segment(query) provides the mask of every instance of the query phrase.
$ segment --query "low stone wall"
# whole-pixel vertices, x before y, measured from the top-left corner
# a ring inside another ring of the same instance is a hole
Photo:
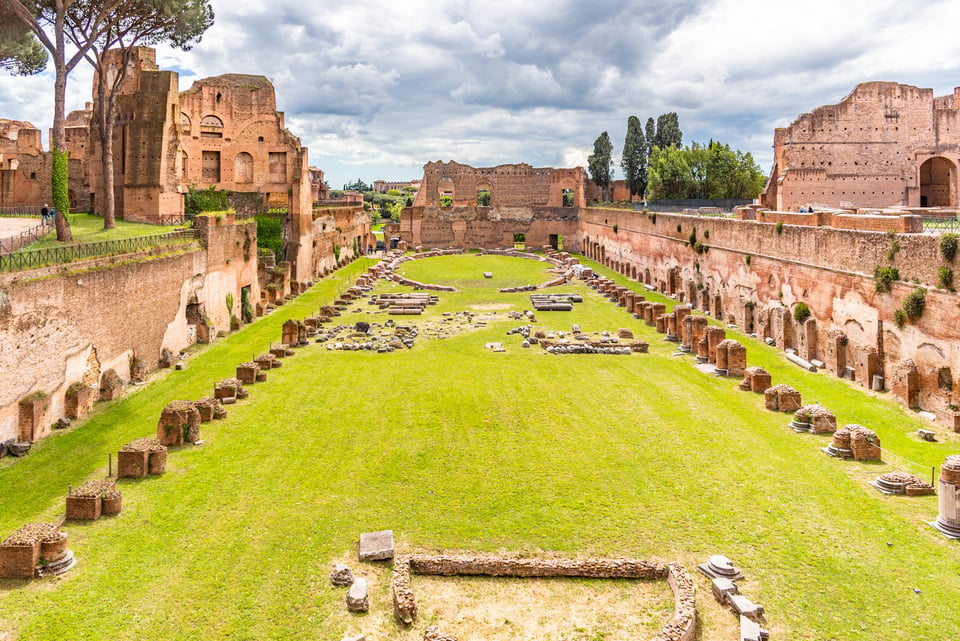
[[[400,622],[410,624],[416,618],[417,608],[414,595],[410,586],[410,573],[446,576],[559,577],[616,578],[652,580],[666,580],[675,596],[675,611],[670,621],[653,637],[653,641],[692,641],[696,634],[695,586],[692,578],[682,566],[629,559],[523,559],[506,557],[430,555],[408,555],[395,558],[393,585],[395,614]]]

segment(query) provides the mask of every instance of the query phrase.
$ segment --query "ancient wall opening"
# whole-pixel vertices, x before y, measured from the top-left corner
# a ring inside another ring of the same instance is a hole
[[[952,161],[942,157],[933,157],[922,163],[920,167],[920,207],[950,207],[956,204],[954,196],[956,189],[955,185],[956,177],[956,167]]]
[[[238,183],[253,183],[254,160],[251,154],[244,152],[239,152],[235,158],[235,166],[234,181]]]

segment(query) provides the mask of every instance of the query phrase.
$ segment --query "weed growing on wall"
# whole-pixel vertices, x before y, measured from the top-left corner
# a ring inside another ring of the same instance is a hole
[[[940,236],[939,245],[940,253],[945,261],[952,262],[956,254],[958,243],[959,235],[955,233],[946,233]]]
[[[807,304],[803,302],[798,302],[795,307],[793,313],[794,320],[798,323],[802,323],[806,320],[811,316],[811,312]]]
[[[894,267],[885,267],[877,266],[874,271],[875,285],[875,291],[879,293],[891,292],[892,283],[900,278],[898,269]]]
[[[925,296],[926,290],[922,288],[917,288],[905,297],[902,304],[902,309],[908,321],[913,322],[920,318],[924,310],[925,304]]]
[[[954,277],[952,268],[945,266],[940,266],[938,269],[938,285],[941,289],[945,289],[949,291],[954,291],[953,279]]]

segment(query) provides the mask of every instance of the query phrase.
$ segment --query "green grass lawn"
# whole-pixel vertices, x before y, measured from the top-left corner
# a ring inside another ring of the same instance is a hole
[[[559,289],[585,295],[573,312],[537,313],[537,327],[567,331],[574,322],[588,332],[628,328],[652,345],[649,354],[549,356],[536,347],[522,350],[505,312],[530,308],[528,294],[498,294],[498,287],[549,281],[544,263],[515,258],[467,255],[410,261],[400,268],[409,278],[466,288],[441,295],[426,317],[394,317],[421,325],[461,309],[499,314],[487,326],[390,354],[330,351],[316,344],[301,348],[220,422],[202,425],[203,446],[172,450],[165,476],[122,482],[124,513],[89,524],[66,524],[79,565],[60,580],[0,582],[0,631],[15,631],[18,639],[335,639],[365,631],[369,638],[419,640],[423,625],[404,631],[392,624],[388,568],[356,562],[356,544],[361,532],[393,528],[401,551],[459,551],[636,558],[680,562],[691,572],[711,554],[727,554],[746,574],[741,591],[765,606],[772,638],[809,640],[950,639],[960,636],[955,597],[960,591],[960,548],[923,523],[937,515],[937,497],[887,497],[866,484],[883,471],[905,470],[924,475],[960,448],[955,435],[939,432],[940,443],[920,442],[913,434],[926,423],[893,402],[825,374],[811,374],[791,365],[774,349],[729,330],[748,347],[748,364],[765,366],[776,383],[788,383],[835,412],[840,425],[857,422],[876,430],[886,451],[882,465],[833,460],[819,452],[830,437],[796,434],[786,426],[791,416],[765,411],[761,395],[740,392],[736,380],[703,374],[661,336],[577,281]],[[184,372],[167,371],[120,401],[104,404],[81,426],[46,439],[25,460],[0,462],[0,537],[28,522],[61,517],[66,487],[106,473],[107,455],[132,438],[154,435],[160,410],[169,400],[204,397],[239,364],[279,340],[284,319],[305,317],[334,298],[369,261],[360,260],[264,318],[191,357]],[[345,561],[370,580],[372,613],[351,616],[328,579],[332,564]],[[733,639],[737,629],[736,616],[715,604],[706,579],[696,574],[703,641]],[[362,301],[336,322],[387,320]],[[604,638],[602,622],[589,630],[552,638]],[[506,354],[483,349],[491,340],[505,343]],[[381,291],[407,291],[383,283]]]
[[[72,243],[80,243],[126,239],[127,238],[163,234],[184,226],[156,225],[117,220],[115,228],[108,230],[103,230],[103,217],[94,215],[79,213],[68,215],[73,237]],[[63,245],[56,240],[56,232],[52,230],[44,238],[30,245],[24,249],[36,249]]]

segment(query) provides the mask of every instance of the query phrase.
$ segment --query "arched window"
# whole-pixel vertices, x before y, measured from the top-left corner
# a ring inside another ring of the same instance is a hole
[[[242,152],[236,155],[235,160],[235,166],[234,181],[237,183],[253,183],[253,159],[250,153]]]
[[[220,118],[214,115],[207,115],[202,118],[200,125],[201,133],[201,137],[214,138],[222,138],[223,122]]]
[[[186,113],[181,113],[181,122],[183,130],[186,134],[190,132],[192,123],[189,117]]]

